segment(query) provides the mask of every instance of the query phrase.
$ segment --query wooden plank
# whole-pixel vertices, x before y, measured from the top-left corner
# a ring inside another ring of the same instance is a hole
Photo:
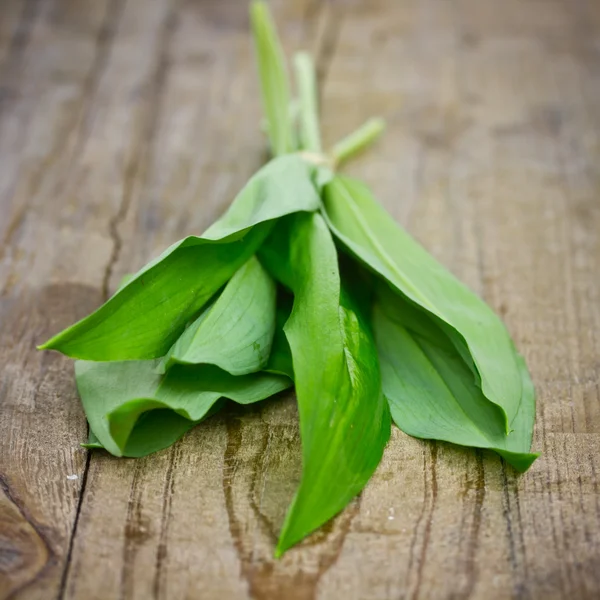
[[[299,478],[300,452],[296,411],[291,397],[285,402],[275,402],[210,421],[166,452],[138,461],[116,461],[100,454],[92,457],[66,588],[66,597],[195,597],[200,584],[206,597],[242,598],[273,585],[267,571],[283,569],[272,561],[273,541]],[[136,269],[171,243],[188,234],[199,233],[225,209],[239,189],[265,160],[265,139],[260,135],[260,101],[245,2],[223,4],[175,3],[172,28],[162,50],[165,66],[160,82],[154,122],[133,178],[131,199],[113,227],[121,249],[113,258],[109,285],[113,289],[123,274]],[[318,25],[326,13],[304,2],[280,2],[273,5],[288,53],[305,44],[312,45],[323,32]],[[267,506],[261,506],[264,484],[259,476],[269,477],[284,493],[270,494]],[[282,566],[291,591],[297,579],[294,569]],[[261,559],[267,563],[265,572],[254,574],[255,563]],[[282,451],[281,467],[275,467]],[[210,544],[199,544],[198,540],[211,540]]]
[[[87,430],[75,391],[70,362],[53,355],[37,353],[33,345],[96,307],[102,299],[102,280],[113,249],[108,230],[109,221],[121,200],[115,185],[109,193],[80,195],[91,178],[110,178],[120,171],[119,145],[128,135],[127,120],[135,126],[133,94],[137,80],[124,71],[120,88],[127,84],[126,97],[120,96],[120,116],[125,122],[103,142],[95,156],[85,153],[94,120],[101,117],[107,103],[96,97],[111,50],[113,32],[119,20],[119,3],[112,1],[86,6],[70,1],[47,6],[37,19],[21,59],[24,70],[10,69],[4,82],[14,91],[0,121],[2,225],[1,299],[2,409],[0,445],[4,516],[19,535],[3,538],[0,595],[47,598],[59,594],[85,475],[86,453],[79,446]],[[145,18],[140,17],[141,31],[146,39],[129,71],[139,72],[153,45],[150,17],[157,11],[145,11]]]
[[[597,539],[600,405],[598,396],[599,228],[597,145],[599,74],[588,58],[598,28],[585,35],[570,2],[502,3],[463,1],[457,5],[433,2],[404,3],[391,12],[388,3],[377,3],[358,19],[347,14],[327,81],[325,117],[332,138],[371,114],[382,113],[390,119],[390,130],[376,151],[350,169],[370,182],[383,202],[437,257],[474,288],[505,318],[516,342],[528,360],[538,391],[538,417],[534,446],[544,453],[529,473],[518,479],[492,454],[467,452],[439,444],[423,444],[396,432],[377,475],[366,490],[336,565],[325,575],[318,590],[320,597],[385,598],[421,598],[594,597],[600,590],[600,579],[594,569],[600,558]],[[352,79],[361,81],[365,93],[347,110],[341,110]],[[402,107],[390,105],[390,97],[402,98]],[[361,40],[375,40],[369,53]]]
[[[374,479],[344,513],[279,561],[272,560],[273,543],[301,473],[297,413],[291,395],[248,408],[234,408],[209,420],[170,449],[140,460],[116,459],[100,452],[87,456],[77,446],[86,431],[67,359],[33,352],[33,344],[97,306],[121,278],[178,238],[201,230],[223,211],[237,190],[266,157],[257,128],[260,112],[244,2],[141,0],[85,3],[57,0],[53,3],[10,2],[0,32],[0,89],[8,90],[0,107],[0,226],[1,412],[0,437],[0,598],[207,598],[310,599],[594,597],[600,593],[599,501],[600,400],[598,393],[600,342],[600,260],[598,184],[600,75],[597,58],[600,12],[593,0],[543,2],[460,0],[273,2],[288,52],[306,44],[317,50],[324,87],[324,136],[330,143],[376,113],[390,121],[386,138],[347,170],[367,180],[392,214],[503,316],[531,368],[540,397],[534,447],[545,453],[528,474],[518,478],[495,455],[411,439],[396,430]]]
[[[6,71],[10,70],[14,70],[14,65],[28,46],[30,34],[36,19],[38,8],[35,2],[31,2],[25,3],[20,0],[8,0],[3,4],[2,18],[0,21],[0,69],[2,69],[3,89],[6,84]]]
[[[86,113],[88,90],[97,75],[98,58],[103,52],[98,38],[106,25],[107,2],[96,2],[95,9],[82,12],[64,6],[42,7],[29,2],[20,7],[7,5],[10,38],[1,71],[2,104],[0,110],[0,204],[1,208],[0,231],[0,363],[2,367],[0,390],[1,417],[0,422],[0,596],[46,598],[57,595],[64,572],[86,459],[78,444],[86,428],[74,390],[71,367],[60,358],[35,352],[34,345],[42,337],[92,308],[100,299],[95,287],[89,287],[85,263],[59,260],[63,253],[71,253],[74,245],[89,255],[88,266],[102,259],[100,248],[86,237],[86,228],[98,228],[92,205],[81,206],[79,212],[71,211],[55,191],[69,171],[70,136]]]

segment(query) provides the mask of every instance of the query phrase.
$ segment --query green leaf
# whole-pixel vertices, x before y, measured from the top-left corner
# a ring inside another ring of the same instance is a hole
[[[384,285],[379,286],[373,317],[373,324],[381,368],[383,389],[389,402],[393,420],[405,433],[420,438],[442,440],[461,445],[492,449],[505,458],[508,463],[521,472],[529,468],[538,455],[530,452],[533,424],[535,416],[535,397],[532,383],[522,358],[516,355],[522,380],[522,392],[517,410],[510,424],[513,431],[506,435],[499,407],[487,401],[475,381],[472,373],[446,334],[424,311],[416,309]]]
[[[256,258],[253,257],[234,274],[222,293],[213,304],[188,327],[168,352],[161,364],[161,372],[165,371],[175,364],[212,364],[234,375],[242,375],[258,371],[264,368],[268,362],[275,329],[275,309],[276,289],[275,284]]]
[[[522,375],[509,335],[504,325],[487,304],[460,282],[428,253],[393,220],[375,200],[366,186],[359,182],[346,177],[336,176],[324,189],[324,203],[328,222],[334,234],[350,252],[387,281],[400,293],[442,321],[448,335],[465,361],[472,366],[486,398],[501,408],[506,432],[519,409],[522,395]]]
[[[212,365],[188,366],[176,365],[164,376],[156,372],[157,360],[142,361],[104,362],[76,361],[75,368],[77,385],[93,437],[90,441],[94,448],[100,445],[116,456],[142,456],[169,446],[191,428],[212,412],[220,399],[227,398],[241,404],[248,404],[262,400],[291,386],[291,380],[287,377],[266,373],[258,373],[241,376],[234,376]]]
[[[267,120],[267,131],[269,138],[272,152],[276,157],[296,150],[293,128],[289,113],[290,99],[289,84],[285,64],[285,60],[273,20],[266,2],[253,2],[250,13],[259,72],[264,112]]]
[[[279,555],[342,510],[352,498],[360,492],[378,465],[390,433],[389,409],[382,395],[377,354],[369,327],[360,309],[346,292],[342,290],[335,246],[325,223],[319,214],[293,216],[280,222],[261,251],[260,258],[276,278],[295,293],[292,313],[284,328],[291,350],[300,418],[303,458],[303,470],[300,486],[287,515],[276,551]]]
[[[269,360],[265,371],[276,374],[284,375],[293,380],[294,376],[293,371],[293,365],[290,347],[283,329],[291,313],[293,300],[291,296],[280,289],[278,294],[276,314],[276,326]]]
[[[100,443],[90,426],[88,436],[88,440],[86,443],[82,443],[81,446],[90,449],[104,449],[104,446]],[[89,427],[89,421],[88,424]]]
[[[175,244],[139,272],[97,311],[57,335],[39,348],[54,349],[74,358],[102,361],[157,358],[164,355],[183,332],[186,324],[256,251],[265,238],[277,218],[298,211],[313,211],[319,208],[320,200],[312,181],[313,169],[298,156],[290,155],[273,160],[253,177],[239,194],[225,215],[205,232],[203,237],[191,236]]]

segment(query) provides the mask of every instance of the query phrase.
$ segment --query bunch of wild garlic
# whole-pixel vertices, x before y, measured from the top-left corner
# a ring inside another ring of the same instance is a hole
[[[299,111],[292,116],[289,88],[279,42],[266,6],[255,1],[251,11],[272,160],[247,183],[224,216],[199,237],[186,237],[125,281],[113,297],[92,314],[49,340],[42,348],[59,350],[74,359],[77,384],[90,427],[89,447],[102,448],[117,456],[141,456],[166,447],[229,400],[244,404],[260,401],[294,385],[298,402],[303,455],[303,478],[286,518],[276,551],[278,556],[340,511],[365,485],[379,463],[390,434],[390,417],[409,435],[494,450],[517,470],[525,471],[537,457],[529,452],[535,411],[534,389],[522,357],[518,354],[502,322],[485,303],[451,275],[388,216],[361,182],[336,174],[336,167],[375,138],[383,128],[380,120],[372,120],[324,155],[321,147],[314,68],[308,54],[295,56]]]

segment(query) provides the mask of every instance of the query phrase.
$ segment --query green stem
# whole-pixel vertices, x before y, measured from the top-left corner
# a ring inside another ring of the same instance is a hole
[[[264,111],[267,123],[267,131],[270,142],[272,154],[276,157],[296,150],[293,128],[289,113],[290,95],[286,69],[285,59],[273,20],[267,4],[261,1],[254,1],[251,6],[250,13],[253,35],[255,45]]]
[[[300,99],[300,130],[301,148],[306,151],[318,153],[322,151],[318,114],[317,87],[316,76],[314,65],[310,56],[304,52],[295,53],[294,60],[297,87]]]
[[[330,152],[330,154],[336,166],[363,150],[377,139],[385,129],[385,121],[381,118],[371,118],[360,127],[337,143]]]

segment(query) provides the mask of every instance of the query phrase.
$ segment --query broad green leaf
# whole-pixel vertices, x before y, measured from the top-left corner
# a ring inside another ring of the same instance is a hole
[[[39,348],[54,349],[74,358],[101,361],[156,358],[164,355],[183,332],[186,324],[256,251],[265,238],[277,218],[298,211],[313,211],[319,208],[320,200],[312,181],[313,169],[298,156],[290,155],[273,160],[253,177],[239,194],[225,215],[205,232],[202,237],[191,236],[175,244],[141,270],[109,300],[95,312],[57,335]]]
[[[463,357],[474,369],[486,398],[501,408],[506,431],[519,410],[522,393],[522,374],[508,333],[502,322],[486,303],[471,291],[440,264],[395,222],[375,200],[366,186],[359,182],[346,177],[337,176],[324,187],[324,202],[327,220],[334,234],[348,250],[388,282],[399,292],[444,322],[448,335]]]
[[[290,99],[289,84],[285,64],[285,60],[271,14],[266,3],[256,1],[252,3],[250,14],[260,79],[263,108],[267,122],[267,132],[269,137],[272,153],[277,156],[292,152],[296,149],[293,129],[289,113]]]
[[[499,407],[487,401],[474,380],[473,374],[443,330],[424,312],[415,308],[384,285],[380,285],[374,309],[373,324],[381,368],[383,391],[389,402],[393,421],[407,434],[421,438],[442,440],[465,446],[493,449],[518,471],[526,471],[538,455],[530,452],[533,424],[535,416],[535,398],[533,386],[522,358],[516,355],[522,379],[522,392],[518,408],[510,424],[512,432],[506,435]]]
[[[262,400],[291,386],[291,380],[287,377],[266,373],[257,373],[241,376],[234,376],[212,365],[186,366],[174,365],[165,376],[156,372],[157,360],[104,362],[76,361],[75,368],[77,385],[82,402],[93,436],[91,442],[95,448],[100,445],[116,456],[141,456],[164,448],[172,444],[188,430],[208,415],[221,398],[227,398],[241,404],[248,404]]]
[[[275,328],[275,311],[276,287],[274,282],[255,257],[252,257],[236,272],[214,303],[188,327],[168,352],[161,365],[161,373],[175,364],[212,364],[234,375],[242,375],[258,371],[265,367],[269,359]]]
[[[279,555],[341,511],[353,497],[360,492],[378,465],[390,433],[389,409],[382,395],[377,354],[369,327],[359,308],[341,287],[336,248],[326,225],[320,214],[295,215],[281,221],[261,250],[260,258],[274,276],[294,293],[293,309],[284,329],[292,354],[295,385],[299,408],[303,458],[303,470],[300,486],[287,515],[276,551]]]

